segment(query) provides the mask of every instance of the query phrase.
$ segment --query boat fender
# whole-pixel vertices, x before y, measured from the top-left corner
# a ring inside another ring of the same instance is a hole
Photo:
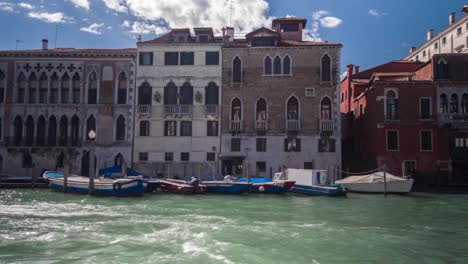
[[[120,191],[122,186],[123,185],[119,182],[115,182],[113,185],[113,190],[116,191]]]
[[[265,190],[265,187],[263,185],[259,187],[259,191],[262,192],[266,191]]]

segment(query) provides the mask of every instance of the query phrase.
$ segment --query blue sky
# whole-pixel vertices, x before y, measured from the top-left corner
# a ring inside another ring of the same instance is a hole
[[[342,54],[342,70],[350,62],[364,69],[392,60],[399,59],[405,56],[412,45],[419,46],[425,41],[427,29],[433,28],[437,34],[447,26],[449,13],[455,11],[458,18],[462,16],[460,9],[467,0],[282,0],[232,0],[232,12],[229,0],[61,0],[0,0],[0,49],[15,49],[18,40],[19,49],[39,48],[41,38],[48,38],[50,47],[112,48],[135,47],[135,41],[138,35],[142,34],[144,39],[151,39],[173,27],[211,26],[219,29],[231,21],[238,31],[247,32],[252,29],[269,24],[272,18],[289,15],[308,18],[307,37],[316,39],[342,43],[344,46]],[[55,31],[58,31],[57,43],[55,43]]]

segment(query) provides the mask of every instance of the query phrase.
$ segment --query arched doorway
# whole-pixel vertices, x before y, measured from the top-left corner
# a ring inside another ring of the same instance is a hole
[[[114,160],[114,164],[115,166],[119,166],[123,164],[124,160],[124,158],[122,154],[120,153],[116,155]]]

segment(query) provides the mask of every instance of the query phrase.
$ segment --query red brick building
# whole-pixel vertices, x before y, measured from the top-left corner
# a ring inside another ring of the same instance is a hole
[[[343,117],[343,168],[348,169],[352,172],[371,170],[386,164],[392,174],[417,176],[419,180],[427,183],[442,182],[459,183],[468,181],[468,54],[435,55],[427,63],[407,61],[393,61],[361,72],[352,65],[348,65],[348,76],[342,80],[340,86],[341,102],[340,106]]]

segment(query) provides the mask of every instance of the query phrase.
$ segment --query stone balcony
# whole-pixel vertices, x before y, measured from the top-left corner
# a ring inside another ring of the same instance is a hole
[[[300,124],[299,120],[287,120],[286,123],[286,127],[287,131],[292,132],[298,132],[300,129]]]
[[[255,128],[257,132],[266,132],[268,128],[268,124],[267,120],[257,120],[255,124]]]
[[[335,129],[334,125],[334,121],[332,120],[320,120],[320,131],[325,132],[333,132]]]
[[[231,120],[229,126],[229,130],[232,132],[238,132],[242,131],[242,120]]]

